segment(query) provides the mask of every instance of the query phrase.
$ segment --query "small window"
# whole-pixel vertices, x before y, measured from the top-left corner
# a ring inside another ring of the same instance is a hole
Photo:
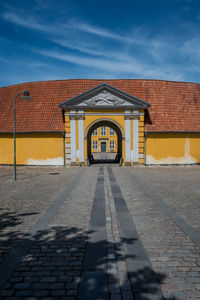
[[[106,135],[106,126],[102,126],[101,129],[101,135],[104,136]]]
[[[96,150],[97,150],[97,141],[93,141],[93,149]]]
[[[110,130],[110,136],[114,136],[115,132],[111,127]]]
[[[115,141],[112,141],[111,139],[110,144],[110,150],[114,150],[115,146]]]
[[[98,134],[98,132],[96,128],[95,130],[94,130],[92,135],[95,136],[99,135]]]

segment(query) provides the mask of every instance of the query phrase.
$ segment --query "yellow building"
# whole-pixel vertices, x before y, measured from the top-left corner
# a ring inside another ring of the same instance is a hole
[[[91,152],[94,153],[104,152],[113,153],[117,153],[117,136],[116,132],[110,127],[102,126],[100,128],[96,128],[93,132],[91,138],[91,148],[92,146]]]
[[[0,164],[13,164],[13,100],[18,92],[28,89],[33,100],[29,102],[22,102],[19,96],[16,103],[17,160],[17,165],[85,165],[87,161],[91,162],[94,155],[98,153],[113,153],[116,157],[116,162],[122,161],[123,165],[146,164],[193,164],[200,163],[200,123],[199,119],[200,103],[200,84],[150,80],[121,80],[67,80],[26,83],[8,87],[0,88]]]

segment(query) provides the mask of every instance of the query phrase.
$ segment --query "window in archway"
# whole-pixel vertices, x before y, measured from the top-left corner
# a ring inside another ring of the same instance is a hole
[[[102,126],[101,129],[101,136],[106,136],[106,126]]]
[[[110,126],[109,131],[110,136],[114,136],[115,134],[115,132]]]
[[[94,150],[97,150],[98,146],[97,141],[95,139],[93,142],[93,146],[92,146]]]
[[[95,136],[99,135],[98,134],[98,129],[96,129],[94,130],[92,135]]]
[[[115,148],[115,141],[111,140],[110,141],[110,150],[114,150]]]

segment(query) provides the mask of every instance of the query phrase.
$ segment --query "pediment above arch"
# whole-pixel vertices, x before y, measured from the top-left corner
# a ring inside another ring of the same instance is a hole
[[[98,108],[123,108],[142,109],[147,108],[150,104],[121,90],[115,88],[105,83],[103,83],[83,93],[61,103],[60,106],[62,109],[77,108],[77,109],[84,108],[89,108],[93,109]]]

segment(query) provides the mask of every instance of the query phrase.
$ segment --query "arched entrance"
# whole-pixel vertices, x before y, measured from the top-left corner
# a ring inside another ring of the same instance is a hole
[[[116,132],[115,136],[118,145],[117,150],[118,159],[123,158],[123,165],[131,165],[139,162],[143,162],[144,158],[144,111],[149,105],[149,104],[133,96],[106,83],[102,83],[76,96],[61,103],[60,106],[63,109],[65,117],[65,145],[66,164],[75,165],[85,165],[86,159],[91,158],[91,136],[93,131],[97,128],[103,126],[112,128]],[[110,146],[109,151],[113,148]]]
[[[87,129],[85,133],[85,139],[87,139],[87,158],[89,159],[90,163],[93,162],[93,158],[91,148],[91,137],[94,130],[100,127],[104,127],[102,126],[108,127],[113,129],[117,135],[117,154],[115,158],[115,162],[119,162],[123,155],[122,156],[123,148],[122,141],[124,138],[124,134],[123,130],[119,124],[115,121],[110,119],[99,119],[90,124]]]

